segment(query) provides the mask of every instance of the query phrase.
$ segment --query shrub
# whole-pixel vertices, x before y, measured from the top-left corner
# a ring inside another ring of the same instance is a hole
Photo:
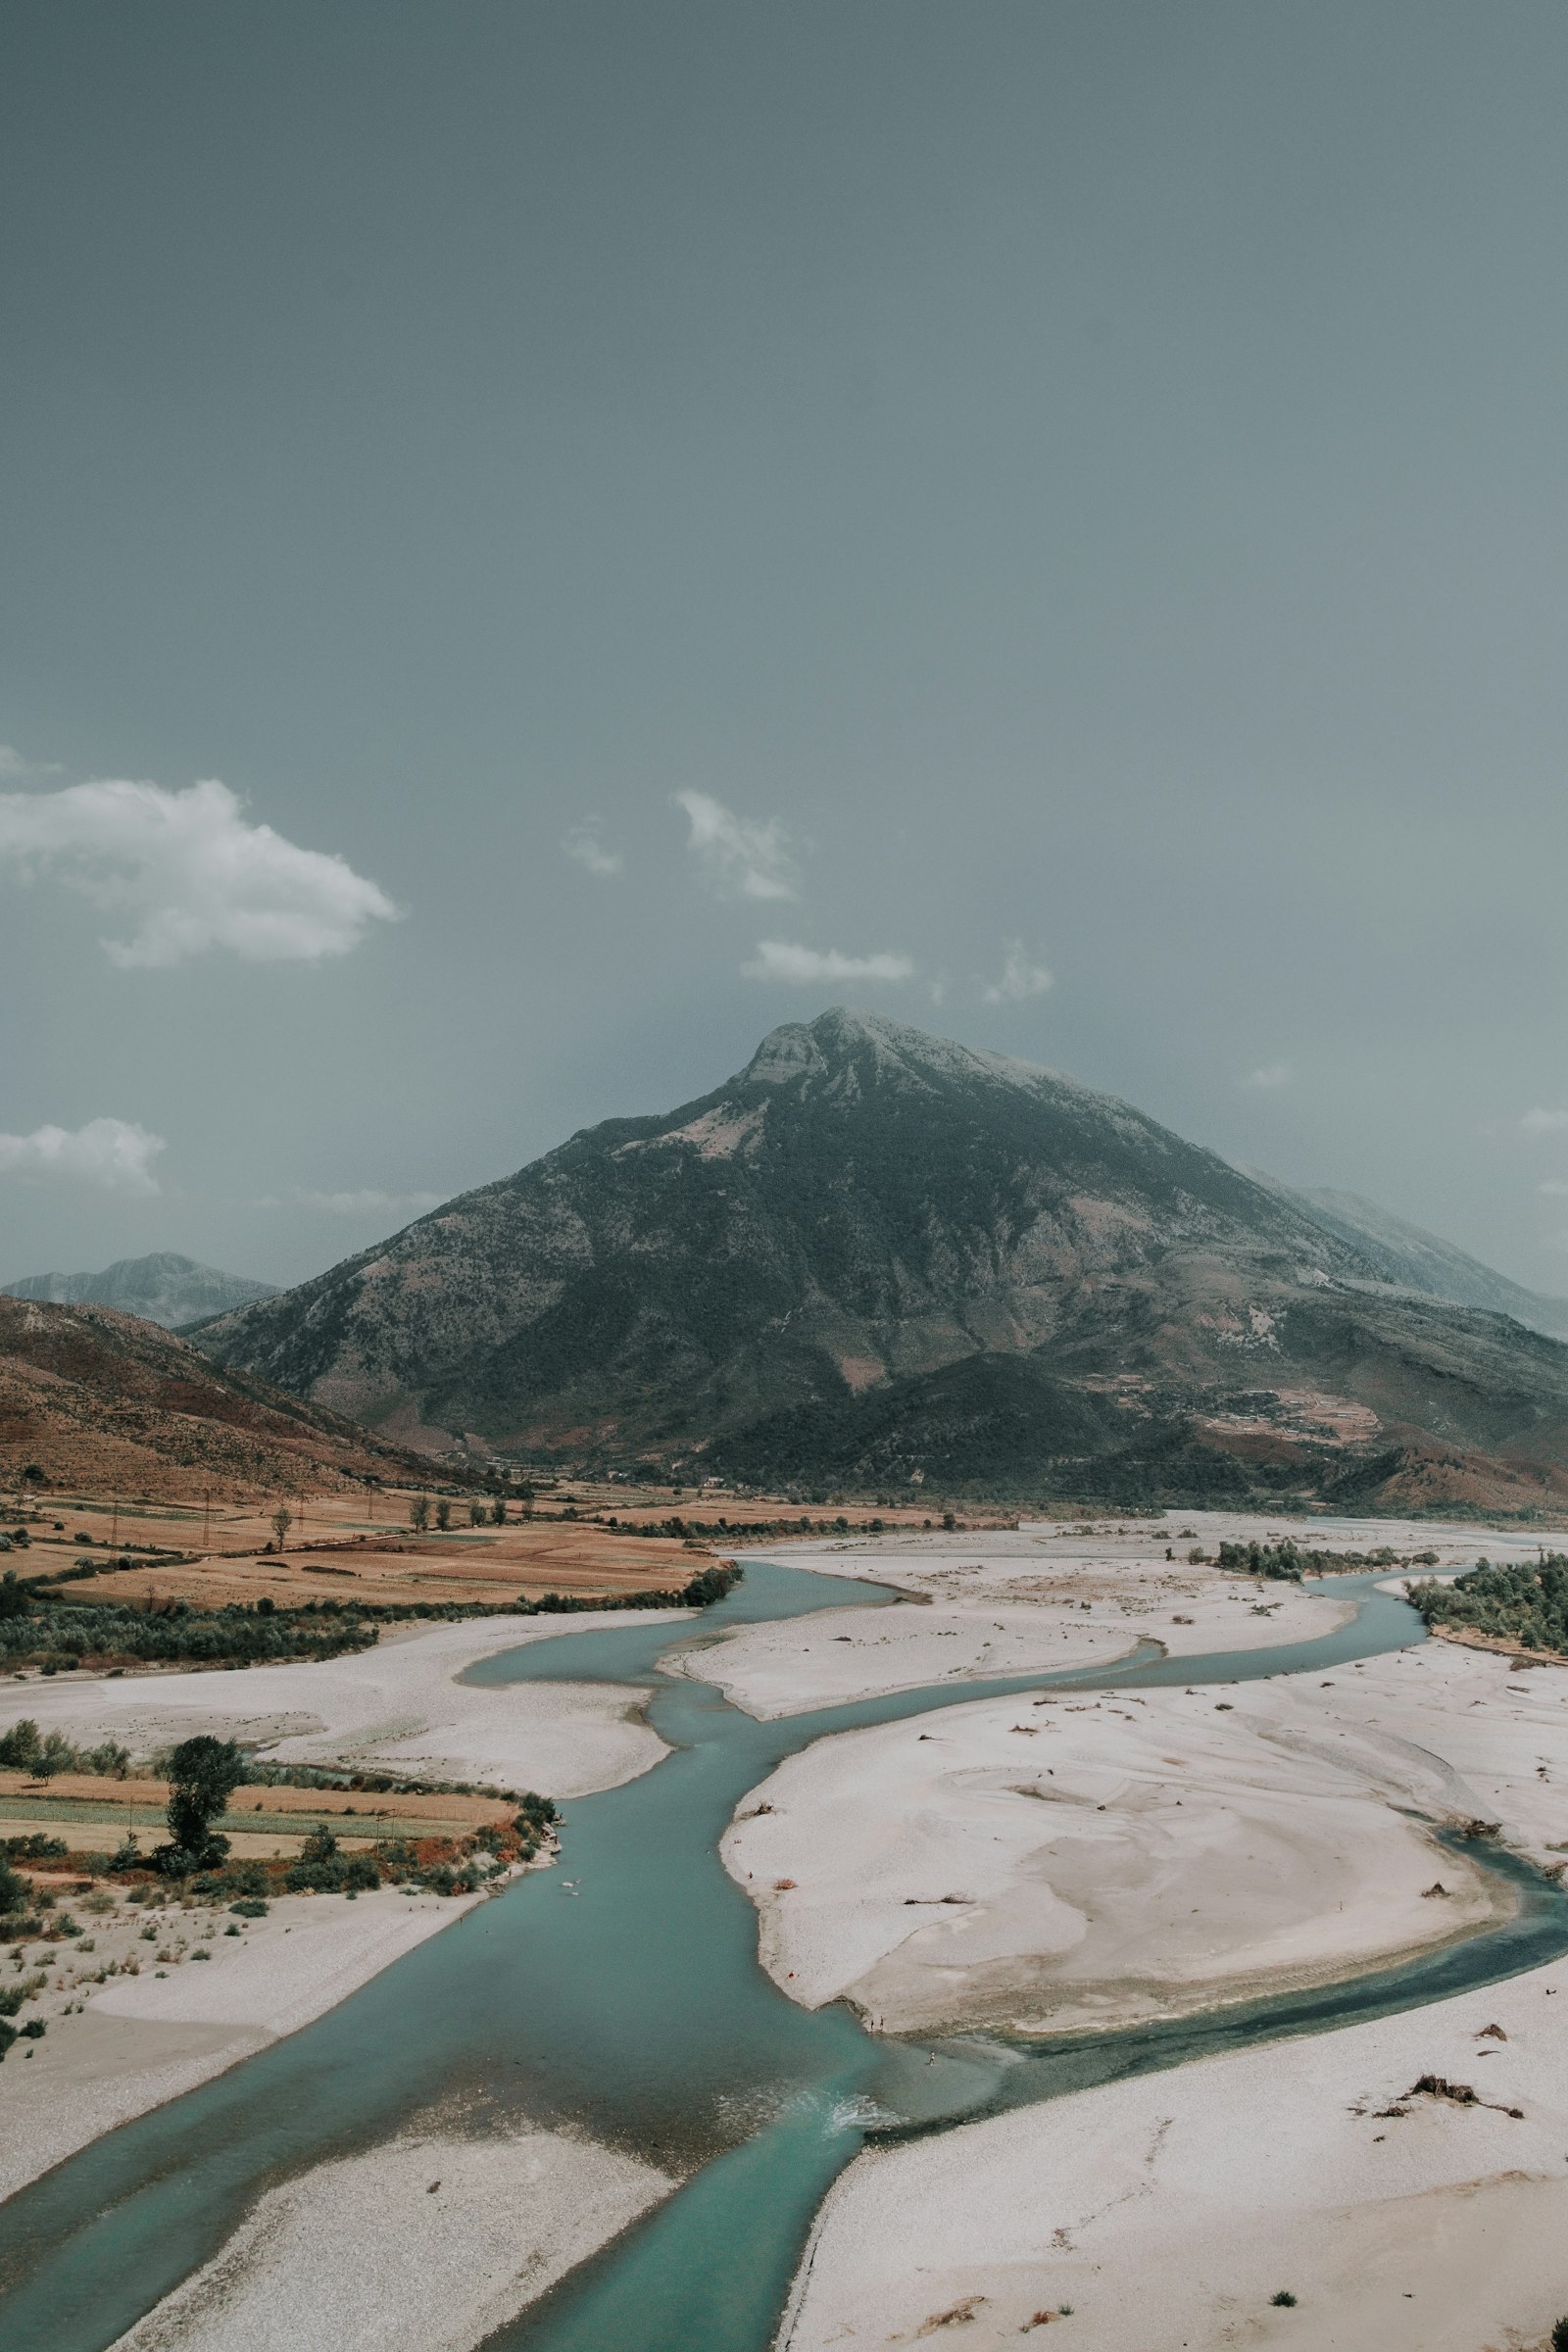
[[[1568,2352],[1568,2315],[1555,2322],[1551,2335],[1551,2352]]]
[[[246,1919],[256,1919],[269,1915],[270,1903],[261,1897],[248,1895],[241,1897],[229,1905],[231,1913]]]
[[[1271,2306],[1293,2308],[1297,2306],[1298,2298],[1291,2290],[1282,2289],[1275,2292],[1270,2298]]]

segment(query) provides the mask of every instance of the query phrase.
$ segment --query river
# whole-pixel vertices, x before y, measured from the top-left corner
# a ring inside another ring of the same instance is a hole
[[[1366,1577],[1332,1584],[1358,1600],[1355,1621],[1317,1642],[1171,1661],[1147,1644],[1120,1666],[936,1686],[760,1724],[700,1680],[659,1672],[659,1657],[736,1624],[898,1599],[885,1588],[751,1557],[741,1586],[687,1632],[644,1622],[564,1636],[488,1659],[469,1671],[472,1682],[600,1681],[647,1688],[649,1720],[675,1752],[632,1783],[569,1804],[560,1868],[528,1875],[395,1964],[311,2027],[85,2149],[0,2208],[0,2342],[31,2352],[99,2352],[220,2246],[260,2195],[285,2178],[432,2121],[477,2132],[528,2125],[576,2130],[688,2176],[675,2195],[486,2343],[494,2352],[766,2352],[820,2197],[869,2132],[917,2131],[1196,2056],[1410,2006],[1521,1971],[1568,1950],[1568,1896],[1501,1855],[1520,1891],[1514,1918],[1419,1961],[1326,1987],[1174,2022],[1026,2046],[976,2037],[915,2043],[877,2039],[842,2005],[807,2013],[785,1997],[757,1965],[757,1917],[716,1852],[736,1804],[787,1755],[821,1736],[996,1695],[1052,1688],[1215,1684],[1323,1668],[1424,1639],[1416,1614]]]

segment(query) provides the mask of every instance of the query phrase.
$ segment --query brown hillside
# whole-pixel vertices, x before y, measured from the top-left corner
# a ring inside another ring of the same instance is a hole
[[[179,1499],[211,1491],[227,1498],[344,1488],[375,1479],[419,1478],[421,1465],[347,1420],[289,1396],[247,1373],[218,1368],[188,1344],[155,1325],[97,1305],[71,1306],[0,1297],[0,1484],[12,1487],[35,1464],[51,1488]]]

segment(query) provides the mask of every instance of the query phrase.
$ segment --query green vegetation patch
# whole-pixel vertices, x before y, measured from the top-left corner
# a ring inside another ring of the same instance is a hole
[[[1568,1657],[1568,1553],[1544,1553],[1534,1563],[1493,1564],[1484,1558],[1449,1585],[1427,1581],[1410,1586],[1409,1597],[1427,1625],[1462,1629],[1546,1654]]]

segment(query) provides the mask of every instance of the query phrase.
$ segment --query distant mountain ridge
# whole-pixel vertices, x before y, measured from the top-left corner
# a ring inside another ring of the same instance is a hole
[[[311,1282],[224,1316],[195,1336],[210,1354],[428,1450],[860,1488],[971,1487],[1125,1499],[1305,1492],[1355,1502],[1376,1490],[1407,1501],[1485,1497],[1512,1507],[1568,1492],[1568,1349],[1496,1314],[1391,1288],[1376,1256],[1290,1196],[1079,1082],[841,1008],[774,1030],[736,1077],[667,1115],[604,1121],[505,1180],[468,1193]]]
[[[1329,1189],[1296,1190],[1259,1173],[1258,1180],[1327,1232],[1350,1247],[1366,1259],[1379,1278],[1424,1295],[1502,1314],[1555,1338],[1568,1339],[1568,1301],[1518,1285],[1462,1250],[1356,1194]]]
[[[204,1265],[176,1253],[163,1252],[116,1262],[98,1273],[48,1274],[20,1278],[0,1286],[0,1295],[65,1304],[100,1304],[174,1329],[277,1295],[277,1286],[232,1275]]]

